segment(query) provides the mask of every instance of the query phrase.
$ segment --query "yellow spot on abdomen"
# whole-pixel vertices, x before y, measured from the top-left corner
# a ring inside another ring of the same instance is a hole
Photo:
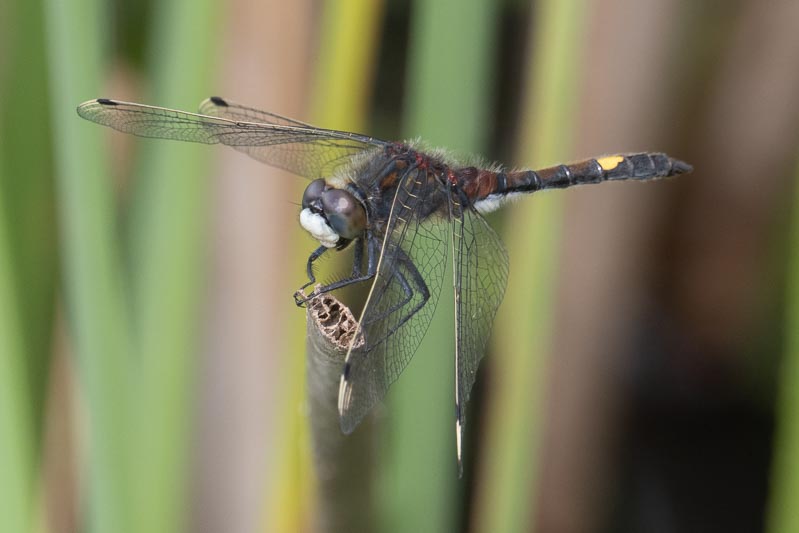
[[[625,157],[616,155],[617,156],[608,156],[597,159],[598,164],[601,166],[604,171],[609,171],[617,167],[619,163],[623,161]]]

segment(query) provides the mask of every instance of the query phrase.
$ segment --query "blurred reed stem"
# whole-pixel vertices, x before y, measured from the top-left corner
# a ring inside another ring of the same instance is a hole
[[[316,469],[319,496],[314,531],[335,533],[341,531],[370,533],[376,530],[373,482],[373,465],[376,440],[372,417],[368,417],[354,433],[347,435],[341,433],[337,401],[341,370],[357,327],[357,321],[351,311],[332,296],[326,295],[310,302],[306,312],[307,328],[306,340],[308,404],[314,461]]]
[[[137,187],[133,208],[132,261],[137,334],[140,352],[136,386],[133,392],[137,416],[137,452],[134,457],[135,531],[154,533],[171,533],[185,530],[189,457],[189,447],[193,434],[193,413],[196,370],[200,362],[201,330],[199,326],[203,307],[207,236],[207,205],[211,184],[209,168],[211,153],[206,147],[180,143],[144,141],[140,167],[134,182]],[[149,59],[154,81],[148,99],[160,105],[184,108],[190,103],[194,105],[209,95],[217,65],[217,26],[220,21],[221,5],[213,0],[180,0],[154,4],[153,27],[149,44]]]
[[[44,400],[51,349],[56,264],[53,186],[48,116],[46,72],[47,68],[44,33],[43,6],[37,2],[10,0],[0,23],[0,90],[5,105],[0,110],[0,474],[0,531],[28,532],[36,529],[39,459]]]
[[[314,87],[311,97],[311,112],[312,122],[321,126],[352,131],[363,131],[367,124],[367,113],[371,99],[372,85],[375,70],[383,17],[384,4],[382,0],[344,0],[337,2],[324,3],[324,12],[322,20]]]
[[[132,533],[130,515],[131,492],[129,462],[134,444],[128,395],[133,351],[122,269],[120,261],[111,168],[107,150],[102,149],[104,138],[102,129],[78,119],[75,113],[77,103],[97,96],[95,92],[102,84],[101,72],[105,70],[104,54],[108,47],[103,37],[108,20],[105,3],[98,0],[48,0],[44,3],[51,87],[51,101],[63,261],[65,298],[71,319],[72,343],[89,419],[89,485],[87,529],[99,533]]]
[[[310,121],[324,127],[358,132],[367,130],[367,113],[370,106],[372,87],[384,11],[384,2],[380,0],[346,0],[338,2],[326,2],[321,20],[313,87],[310,97]],[[371,508],[374,501],[352,500],[363,492],[364,487],[353,487],[348,493],[350,509],[362,509],[364,523],[371,523],[376,509]],[[297,366],[292,376],[303,384],[295,389],[305,391],[306,371],[304,367],[308,359],[296,358]],[[351,477],[355,482],[372,483],[372,473],[354,472]],[[340,496],[322,493],[317,496],[327,500],[320,503],[322,509],[332,501],[341,503]],[[324,267],[336,269],[343,266],[342,256],[336,256]],[[307,440],[309,422],[306,417],[298,420],[302,427],[300,435]],[[296,259],[304,264],[308,257],[309,249],[301,248]],[[292,337],[300,343],[306,340],[305,331],[292,332]],[[339,438],[350,439],[341,435],[341,429],[337,426],[331,429],[339,434],[330,438],[337,443]],[[368,461],[356,466],[363,469],[372,468]],[[360,310],[356,308],[351,310],[357,317]],[[302,457],[303,463],[307,464],[308,457]],[[319,370],[307,369],[309,374]],[[318,487],[324,490],[324,482]],[[371,426],[365,431],[374,431]],[[290,495],[286,494],[283,499],[288,499]],[[360,434],[354,438],[362,439]]]
[[[454,301],[450,257],[433,321],[413,360],[393,387],[389,397],[389,418],[391,425],[387,449],[392,453],[383,481],[383,525],[387,531],[453,531],[461,528],[457,512],[462,482],[458,478],[455,438],[454,395]],[[435,0],[413,2],[411,13],[406,86],[407,90],[403,132],[406,137],[421,137],[432,146],[443,146],[463,154],[480,153],[485,145],[491,106],[495,40],[497,26],[496,3],[486,0]],[[467,448],[464,455],[468,470],[471,450]],[[466,405],[468,428],[471,405]]]
[[[492,399],[486,419],[487,426],[476,498],[475,531],[527,532],[535,512],[539,449],[542,431],[545,366],[550,347],[562,210],[559,194],[543,194],[530,200],[512,206],[505,227],[512,229],[506,239],[510,254],[510,272],[508,289],[495,326],[493,350],[497,372],[493,380]],[[521,165],[541,167],[569,158],[579,82],[581,38],[585,7],[583,0],[544,0],[536,3],[532,17],[535,27],[529,45],[525,84],[527,88],[521,119],[522,123],[517,159]]]
[[[32,531],[34,486],[35,482],[34,454],[35,450],[32,424],[35,418],[29,398],[28,384],[30,379],[25,362],[27,351],[23,345],[19,312],[20,307],[15,286],[8,234],[10,229],[5,208],[4,188],[0,187],[0,437],[0,469],[3,479],[0,483],[0,531],[18,532],[23,533]],[[0,161],[0,181],[2,177],[2,161]]]
[[[20,332],[26,352],[24,363],[29,380],[26,384],[31,405],[33,444],[38,450],[40,445],[45,391],[48,378],[51,353],[57,262],[53,172],[48,97],[46,49],[44,30],[44,8],[41,3],[22,0],[8,0],[10,19],[0,23],[0,47],[5,76],[0,76],[0,93],[7,104],[0,111],[0,179],[8,232],[8,260],[16,289]]]
[[[796,182],[790,237],[788,244],[789,255],[786,324],[786,348],[779,377],[779,389],[776,406],[776,429],[774,443],[774,457],[771,468],[771,490],[768,507],[767,520],[767,531],[774,533],[794,532],[799,531],[799,506],[796,499],[799,492],[799,408],[799,167],[797,167]]]

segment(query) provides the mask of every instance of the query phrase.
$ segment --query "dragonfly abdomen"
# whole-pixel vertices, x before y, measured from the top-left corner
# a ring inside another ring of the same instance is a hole
[[[522,188],[528,183],[536,185],[538,189],[556,189],[579,185],[597,183],[616,180],[645,180],[671,176],[684,173],[692,170],[690,166],[663,153],[639,153],[624,155],[613,155],[594,159],[590,159],[567,165],[560,165],[535,171],[520,172],[519,184]],[[537,176],[523,176],[533,173]]]
[[[527,170],[496,174],[496,186],[489,194],[478,198],[473,205],[481,212],[492,211],[497,208],[507,199],[522,193],[531,193],[539,190],[568,188],[574,186],[620,180],[647,180],[678,175],[691,171],[692,167],[684,162],[670,157],[663,153],[635,153],[637,154],[614,155],[589,159],[570,164],[564,164],[537,170]]]

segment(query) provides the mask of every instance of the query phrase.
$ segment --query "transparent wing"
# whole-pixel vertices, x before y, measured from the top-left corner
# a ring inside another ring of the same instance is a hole
[[[503,298],[507,284],[509,267],[507,253],[499,237],[482,216],[471,207],[465,208],[454,196],[451,203],[451,219],[456,312],[456,439],[459,465],[461,463],[463,432],[465,424],[465,406],[476,378],[477,369],[483,356],[497,310]]]
[[[315,178],[329,175],[339,166],[350,162],[355,155],[368,150],[376,150],[388,144],[384,141],[353,133],[317,128],[289,119],[259,111],[260,119],[269,118],[270,122],[254,122],[247,120],[233,120],[219,116],[211,116],[140,104],[103,99],[98,99],[82,103],[76,111],[82,118],[123,132],[141,136],[210,144],[224,144],[243,152],[258,160],[308,178]],[[224,108],[225,100],[215,97],[203,103],[203,108],[208,110]],[[235,113],[244,113],[246,108],[237,105]]]
[[[202,114],[224,118],[236,121],[240,121],[261,123],[314,128],[312,125],[273,113],[256,109],[224,99],[220,97],[215,96],[207,99],[202,102],[199,107],[199,113]]]
[[[361,317],[358,334],[363,336],[364,348],[350,349],[345,362],[339,393],[339,407],[341,427],[345,433],[351,432],[371,408],[384,397],[390,385],[395,381],[414,355],[431,321],[439,296],[447,260],[449,225],[446,219],[434,215],[423,221],[420,213],[431,213],[433,198],[424,173],[414,170],[402,177],[393,203],[377,273]]]

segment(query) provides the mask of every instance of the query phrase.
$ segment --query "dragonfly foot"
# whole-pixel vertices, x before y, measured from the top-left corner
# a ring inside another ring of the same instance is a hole
[[[321,294],[314,290],[310,294],[306,295],[303,287],[294,293],[294,297],[295,303],[298,307],[306,307],[307,302]]]

